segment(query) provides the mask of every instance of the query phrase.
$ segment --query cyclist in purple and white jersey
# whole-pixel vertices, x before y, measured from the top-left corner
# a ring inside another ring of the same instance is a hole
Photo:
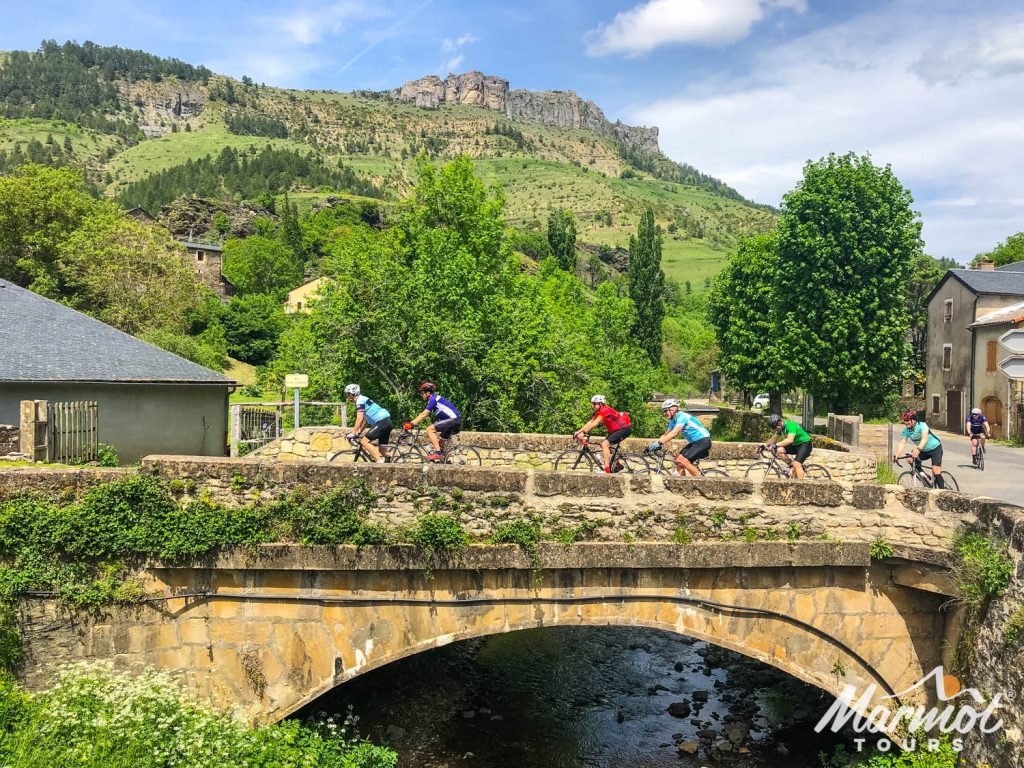
[[[444,458],[441,448],[440,439],[449,439],[451,435],[461,431],[461,415],[457,408],[448,400],[436,394],[436,385],[430,382],[424,382],[419,388],[420,395],[425,400],[425,409],[411,421],[403,425],[406,430],[411,429],[432,415],[435,421],[426,428],[426,434],[435,450],[426,458],[431,461],[438,461]]]

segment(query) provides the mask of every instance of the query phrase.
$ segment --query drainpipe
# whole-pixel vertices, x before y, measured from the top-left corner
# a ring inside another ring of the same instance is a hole
[[[969,327],[971,332],[971,364],[970,375],[969,402],[967,405],[967,411],[974,407],[975,383],[976,340],[976,331],[973,326],[973,324],[976,320],[977,295],[975,297],[972,303],[972,325]],[[947,427],[948,425],[948,410],[947,412]],[[959,425],[961,432],[963,425]],[[966,420],[966,415],[963,415],[963,419]]]

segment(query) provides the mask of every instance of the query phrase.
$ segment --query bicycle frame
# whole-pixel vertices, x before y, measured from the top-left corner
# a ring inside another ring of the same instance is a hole
[[[925,486],[930,488],[934,487],[934,474],[930,469],[926,471],[920,457],[915,457],[911,454],[904,454],[903,456],[895,458],[894,463],[902,469],[904,465],[901,463],[901,459],[908,459],[910,469],[922,482]]]
[[[595,446],[587,438],[580,442],[579,452],[581,459],[577,459],[577,463],[584,458],[592,464],[598,471],[603,471],[604,467],[603,457],[600,448]],[[620,448],[620,444],[616,443],[611,449],[610,458],[610,466],[614,468],[619,457]]]

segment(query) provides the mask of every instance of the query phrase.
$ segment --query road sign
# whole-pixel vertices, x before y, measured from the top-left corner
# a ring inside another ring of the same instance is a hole
[[[1015,329],[1005,332],[998,340],[999,344],[1007,351],[1015,355],[1024,355],[1024,329]]]
[[[1002,372],[1010,379],[1016,381],[1024,380],[1024,355],[1013,355],[999,362],[997,367]]]
[[[309,378],[307,374],[286,374],[284,382],[285,388],[306,388],[309,384]]]

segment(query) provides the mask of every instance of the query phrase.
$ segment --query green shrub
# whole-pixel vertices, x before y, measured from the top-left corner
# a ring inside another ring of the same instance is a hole
[[[1008,649],[1016,649],[1024,639],[1024,606],[1018,608],[1012,615],[1004,627],[1003,634],[1003,640],[1004,646]]]
[[[430,513],[420,517],[416,525],[409,533],[409,541],[423,549],[429,561],[435,563],[442,558],[456,558],[469,541],[469,537],[458,520],[452,517]]]
[[[251,728],[227,714],[205,707],[189,697],[167,672],[144,671],[132,676],[115,673],[111,666],[77,664],[64,671],[52,689],[30,696],[8,681],[0,681],[0,723],[5,737],[0,741],[0,758],[5,766],[16,768],[50,765],[89,768],[226,768],[245,765],[260,766],[338,768],[394,768],[398,759],[391,750],[366,743],[350,733],[351,723],[328,720],[305,724],[290,720],[270,727]]]
[[[99,443],[97,450],[97,460],[100,467],[119,467],[119,460],[116,451],[113,446],[105,443]]]
[[[1006,539],[998,534],[987,535],[974,531],[958,536],[954,543],[955,564],[953,570],[955,580],[961,592],[961,599],[969,606],[976,609],[980,608],[990,599],[997,598],[1003,594],[1013,573],[1013,565],[1006,551]]]
[[[327,495],[320,497],[311,497],[303,491],[294,492],[285,499],[274,504],[272,515],[288,523],[291,528],[290,535],[303,544],[312,545],[322,544],[331,545],[358,543],[355,539],[373,535],[363,531],[366,515],[375,505],[376,497],[369,485],[360,479],[344,482]]]
[[[497,544],[507,543],[516,544],[528,551],[532,552],[536,551],[542,538],[542,533],[540,525],[534,521],[522,520],[515,520],[499,524],[490,538],[490,543]]]
[[[891,557],[894,551],[891,545],[879,538],[874,541],[870,546],[870,555],[872,559],[881,560]]]
[[[687,526],[683,525],[678,525],[675,529],[672,536],[672,541],[679,544],[690,544],[693,540],[693,536]]]
[[[574,527],[561,526],[556,529],[553,534],[553,538],[558,542],[567,545],[592,538],[592,536],[597,527],[596,523],[588,520],[584,520]]]

